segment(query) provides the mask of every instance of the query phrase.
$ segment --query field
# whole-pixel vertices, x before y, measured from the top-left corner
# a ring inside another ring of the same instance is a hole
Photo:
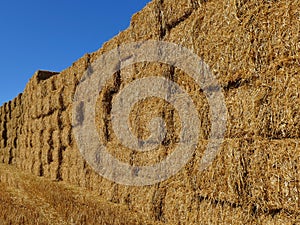
[[[11,166],[0,164],[0,187],[1,191],[0,198],[0,224],[26,224],[30,225],[35,224],[61,224],[121,224],[127,225],[142,224],[154,224],[143,216],[131,211],[124,207],[115,205],[114,203],[104,202],[97,194],[78,187],[68,185],[63,182],[57,182],[29,175],[17,170]]]

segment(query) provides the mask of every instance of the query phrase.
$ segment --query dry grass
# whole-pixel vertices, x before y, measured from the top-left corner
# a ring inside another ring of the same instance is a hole
[[[107,202],[102,199],[95,193],[84,189],[69,185],[63,182],[57,182],[42,178],[38,178],[34,176],[26,174],[17,170],[11,166],[0,164],[0,174],[1,179],[0,186],[1,190],[0,197],[0,223],[3,224],[67,224],[110,224],[114,225],[121,224],[127,225],[142,224],[154,224],[143,216],[133,211],[129,211],[126,207]]]

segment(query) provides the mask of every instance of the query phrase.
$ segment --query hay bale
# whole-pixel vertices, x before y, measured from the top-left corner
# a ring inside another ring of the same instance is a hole
[[[281,208],[293,211],[298,211],[299,207],[299,197],[298,192],[299,184],[298,180],[299,174],[297,167],[299,160],[299,153],[298,140],[294,140],[282,140],[264,141],[259,144],[250,159],[249,174],[247,182],[250,187],[250,202],[254,201],[257,206],[263,209],[269,210],[273,210]]]
[[[163,29],[160,22],[161,14],[160,9],[161,11],[161,6],[160,2],[155,0],[155,1],[150,2],[147,7],[146,7],[141,11],[132,16],[130,27],[132,29],[131,34],[132,39],[135,41],[143,39],[144,40],[153,39],[157,39],[162,35],[163,31]],[[147,16],[147,20],[144,19],[145,13]]]
[[[69,124],[69,126],[65,125],[67,126],[64,126],[62,131],[61,134],[61,146],[65,147],[66,148],[70,146],[71,144],[72,128]]]
[[[53,91],[48,95],[50,95],[50,99],[51,111],[59,110],[62,109],[63,105],[62,106],[62,101],[61,99],[62,93],[58,91]]]
[[[85,55],[69,68],[54,76],[38,71],[28,83],[22,96],[0,107],[0,162],[13,163],[24,170],[53,179],[60,179],[95,190],[108,201],[124,205],[133,211],[139,211],[156,221],[174,224],[253,224],[296,223],[299,212],[299,175],[297,166],[299,162],[299,86],[299,36],[300,30],[299,1],[220,1],[154,0],[141,11],[133,16],[130,27],[105,44],[101,49],[94,53]],[[121,44],[149,39],[162,40],[179,44],[192,50],[206,62],[222,87],[228,112],[227,129],[224,142],[219,153],[211,166],[200,173],[198,167],[208,142],[211,125],[208,102],[202,90],[184,71],[159,63],[139,63],[126,68],[108,82],[99,95],[97,106],[97,119],[99,137],[107,146],[107,151],[121,161],[134,165],[150,165],[158,162],[173,151],[180,129],[180,119],[173,107],[165,101],[153,98],[141,102],[133,108],[129,118],[133,133],[140,137],[146,138],[150,131],[145,126],[154,116],[163,116],[169,131],[164,145],[159,146],[155,152],[141,153],[134,152],[121,144],[112,129],[110,107],[112,101],[124,87],[134,80],[155,75],[170,79],[182,87],[191,97],[199,114],[200,125],[199,144],[193,157],[184,168],[168,180],[156,185],[141,187],[127,187],[116,184],[98,175],[85,161],[79,151],[71,130],[72,112],[72,103],[76,87],[88,66],[102,54],[115,48]]]
[[[69,85],[64,86],[64,89],[62,94],[61,95],[62,101],[61,99],[64,108],[66,108],[71,107],[73,99],[73,97],[75,93],[75,84],[71,85],[67,84]]]

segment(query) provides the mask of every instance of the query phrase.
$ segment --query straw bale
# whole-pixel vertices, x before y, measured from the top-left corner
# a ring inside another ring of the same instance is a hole
[[[91,190],[96,191],[98,194],[109,202],[118,202],[121,204],[126,204],[126,205],[130,204],[130,199],[129,201],[130,196],[130,192],[125,191],[123,192],[119,191],[117,195],[116,189],[116,185],[119,189],[127,190],[125,186],[121,187],[120,185],[117,185],[110,181],[104,178],[95,172],[89,165],[84,162],[84,163],[80,165],[84,165],[84,169],[85,173],[89,173],[88,174],[89,179],[87,183],[85,183],[86,187],[87,188]],[[79,172],[82,173],[82,170]],[[79,181],[77,182],[81,182],[83,181]]]
[[[219,2],[208,2],[205,7],[201,7],[197,10],[187,19],[171,30],[166,40],[175,42],[183,45],[193,50],[207,63],[218,78],[222,86],[227,84],[232,81],[252,79],[258,77],[271,78],[267,74],[270,65],[281,59],[283,54],[290,54],[296,53],[299,48],[296,39],[300,27],[296,25],[299,21],[296,17],[297,0],[289,5],[281,1],[273,5],[263,2],[247,1],[243,7],[250,6],[249,17],[252,20],[243,20],[237,16],[235,11],[239,7],[233,5],[233,1],[221,1]],[[287,7],[295,13],[289,14],[284,13],[275,19],[268,19],[272,16],[274,17],[277,11],[286,12]],[[292,35],[284,40],[280,39],[281,35],[286,32],[286,28]],[[295,26],[288,26],[287,21],[295,21]],[[276,47],[276,55],[270,55],[274,53],[273,48]],[[278,26],[278,24],[284,24],[284,26]]]
[[[4,163],[4,158],[5,156],[4,151],[2,146],[1,145],[0,156],[0,162],[3,163]],[[3,144],[1,140],[0,144],[2,145]]]
[[[178,217],[179,212],[175,211],[169,216],[173,216],[171,222],[165,224],[204,224],[223,225],[232,224],[241,225],[248,224],[253,225],[262,224],[267,224],[271,225],[276,224],[288,224],[290,225],[299,223],[299,219],[297,216],[289,214],[288,212],[280,212],[258,213],[252,212],[247,208],[239,206],[233,206],[229,204],[222,202],[214,201],[213,199],[209,199],[203,198],[200,195],[194,203],[192,207],[189,207],[181,210],[185,212],[186,216],[184,220],[179,220]],[[190,213],[193,215],[188,215]]]
[[[36,98],[41,99],[47,96],[49,90],[47,88],[48,86],[46,81],[43,81],[41,82],[36,85],[35,96]]]
[[[295,76],[289,79],[289,82],[282,85],[283,82],[273,82],[270,86],[274,87],[271,89],[267,86],[262,85],[260,80],[251,81],[237,88],[231,88],[225,93],[225,101],[228,112],[227,128],[226,137],[233,138],[260,136],[266,138],[294,138],[299,137],[299,125],[297,117],[299,97],[297,98],[299,79]],[[181,84],[189,84],[183,87],[191,96],[200,115],[201,125],[200,133],[202,133],[201,138],[207,139],[211,130],[207,129],[211,126],[209,112],[209,107],[205,96],[197,85],[193,85],[193,81],[188,78],[184,78],[181,71],[176,71],[175,74],[176,81]],[[152,70],[148,69],[140,70],[145,74],[150,74]],[[129,75],[126,75],[126,81],[130,80]]]
[[[14,107],[12,111],[12,118],[17,118],[21,117],[22,113],[21,96],[23,95],[19,94],[14,100],[13,105],[14,103]]]
[[[51,175],[50,164],[42,164],[43,172],[43,177],[50,179],[51,179]]]
[[[50,176],[48,177],[52,180],[59,180],[59,163],[56,161],[55,161],[49,165],[49,170]]]
[[[166,25],[171,27],[171,26],[179,23],[185,20],[188,16],[193,10],[193,6],[196,6],[196,2],[194,1],[195,2],[188,0],[180,1],[180,3],[169,0],[166,0],[162,2],[162,11]]]
[[[45,124],[44,118],[43,120],[42,116],[41,118],[39,118],[33,121],[34,128],[34,132],[38,132],[38,133],[45,129],[47,129],[45,128],[49,125]]]
[[[46,85],[47,85],[46,82],[50,80],[51,80],[57,76],[54,76],[60,74],[57,72],[46,71],[42,70],[38,70],[38,72],[37,70],[33,77],[33,81],[34,85],[37,85],[41,84],[41,86]],[[46,88],[45,90],[44,89],[45,93],[47,92]]]
[[[288,118],[281,118],[287,114],[281,113],[282,116],[276,118],[274,115],[268,115],[272,110],[270,103],[277,104],[277,112],[282,111],[289,112],[288,116],[296,115],[298,109],[297,98],[293,98],[289,105],[287,103],[283,104],[289,97],[285,97],[296,92],[295,88],[290,92],[287,91],[283,97],[278,98],[276,83],[270,84],[274,87],[271,91],[269,87],[261,85],[261,80],[255,80],[253,81],[249,81],[237,88],[229,88],[225,95],[226,105],[228,109],[228,123],[226,137],[233,138],[259,136],[270,138],[280,138],[291,137],[292,132],[296,136],[298,131],[296,123],[297,119],[292,120],[290,119],[288,124],[284,124],[286,130],[270,134],[270,131],[276,131],[276,129],[282,130],[273,122],[280,121],[288,121]],[[207,139],[209,135],[210,119],[208,112],[210,111],[205,96],[197,85],[193,85],[194,82],[190,79],[184,77],[182,72],[175,69],[174,79],[185,88],[185,90],[189,93],[195,104],[200,114],[201,126],[200,132],[202,133],[201,138]],[[142,70],[140,65],[140,72],[136,74],[142,74],[146,76],[154,71],[158,74],[163,74],[168,73],[168,70],[164,71],[157,68],[152,69],[152,65],[144,65]],[[128,67],[126,71],[121,73],[122,82],[121,87],[126,85],[133,77],[138,77],[141,75],[130,76],[136,70]],[[292,78],[294,87],[297,87],[296,83],[300,79]],[[270,117],[275,118],[271,122],[272,126],[270,130]],[[105,127],[102,121],[100,119],[100,126]],[[107,92],[105,89],[103,93]],[[272,102],[268,100],[271,98]],[[286,88],[289,90],[292,88]],[[279,101],[281,103],[275,103]]]
[[[63,92],[61,94],[61,101],[62,103],[64,108],[67,108],[71,106],[73,99],[74,93],[75,95],[75,85],[70,85],[68,86],[64,86]]]
[[[62,108],[63,107],[62,102],[61,96],[61,92],[57,91],[53,91],[49,94],[50,96],[50,100],[51,110],[58,110]]]
[[[61,124],[63,127],[67,126],[71,126],[72,122],[71,123],[72,119],[72,107],[66,107],[68,108],[64,108],[66,109],[62,111],[61,112],[60,118]]]
[[[35,99],[34,100],[35,104],[34,105],[35,108],[33,114],[32,112],[32,117],[33,119],[40,118],[43,114],[43,98],[39,97]]]
[[[31,104],[27,106],[28,120],[29,118],[32,119],[37,118],[38,116],[37,109],[37,105],[35,104]]]
[[[108,201],[124,205],[133,211],[139,211],[156,221],[174,224],[299,224],[299,175],[298,171],[299,157],[299,80],[299,36],[300,30],[299,1],[188,1],[154,0],[144,9],[133,16],[130,27],[105,44],[103,48],[92,54],[87,54],[57,76],[53,76],[47,72],[37,71],[26,87],[23,95],[0,107],[0,162],[13,163],[24,170],[53,179],[62,179],[95,190]],[[150,133],[146,126],[152,117],[161,116],[165,119],[168,130],[168,144],[160,146],[152,153],[136,153],[126,148],[118,140],[111,126],[110,105],[115,96],[133,80],[154,75],[166,77],[179,84],[191,97],[199,113],[200,125],[199,144],[194,156],[184,168],[168,180],[156,185],[141,187],[128,187],[116,184],[98,175],[85,161],[78,150],[71,130],[72,102],[76,87],[88,66],[102,54],[124,43],[146,39],[163,40],[182,45],[192,50],[208,64],[222,86],[228,113],[226,138],[215,160],[205,171],[200,172],[198,167],[208,142],[211,125],[207,100],[201,89],[188,75],[176,68],[157,63],[139,63],[124,69],[112,79],[100,93],[97,108],[97,122],[100,139],[106,144],[107,151],[120,160],[135,165],[149,165],[158,162],[173,151],[180,128],[180,119],[172,106],[165,101],[154,98],[146,99],[133,107],[129,120],[133,133],[145,139]]]
[[[298,140],[277,140],[260,142],[257,149],[251,157],[250,162],[248,178],[248,185],[251,187],[250,192],[250,197],[249,201],[254,201],[257,207],[264,209],[271,210],[282,208],[294,211],[298,211],[299,207],[299,175],[298,168],[300,157],[298,144]]]
[[[286,77],[287,72],[281,72],[277,73],[277,76],[274,76],[274,81],[271,89],[269,98],[266,100],[269,102],[269,106],[268,110],[261,111],[264,113],[262,123],[268,124],[260,132],[265,133],[267,137],[276,139],[291,138],[299,138],[299,114],[298,116],[299,108],[299,74],[295,74],[288,70],[288,74],[293,74],[293,76]]]
[[[56,111],[52,111],[54,112],[48,116],[44,117],[45,119],[45,124],[48,124],[48,128],[54,130],[60,130],[60,113],[57,109]]]
[[[90,60],[90,55],[88,54],[86,54],[78,60],[72,64],[72,66],[61,72],[59,76],[61,77],[61,83],[66,86],[70,86],[73,87],[78,84],[83,74],[88,67]]]
[[[51,101],[51,96],[47,96],[43,98],[42,99],[43,116],[46,115],[47,115],[51,114],[52,110],[53,106],[52,108]]]
[[[10,154],[11,148],[10,147],[6,147],[3,151],[4,155],[3,159],[4,163],[9,164],[10,160]]]
[[[62,152],[62,156],[63,160],[62,162],[61,169],[62,179],[66,181],[70,181],[71,169],[72,165],[76,163],[72,160],[75,160],[75,158],[73,154],[74,150],[72,147],[68,146],[67,146],[65,150]]]
[[[32,134],[31,138],[33,145],[32,143],[32,148],[36,148],[40,149],[41,145],[42,147],[41,138],[41,131],[38,130]]]
[[[4,104],[4,110],[6,111],[4,111],[6,115],[6,118],[11,119],[11,101],[8,102]]]
[[[59,149],[61,152],[61,156],[60,156],[62,159],[60,163],[61,172],[62,179],[75,184],[80,185],[80,181],[81,182],[85,183],[84,174],[86,174],[87,167],[88,167],[86,162],[84,161],[82,156],[80,152],[73,146],[68,146],[65,148],[61,146],[61,149]]]
[[[249,33],[241,32],[241,36],[236,36],[232,29],[233,26],[236,31],[242,31],[243,27],[237,26],[239,21],[234,19],[228,26],[224,22],[217,24],[225,17],[219,18],[215,15],[224,10],[224,4],[214,3],[208,3],[211,7],[216,9],[216,11],[209,11],[203,21],[195,17],[204,12],[200,10],[189,18],[187,23],[183,23],[174,28],[174,33],[170,32],[170,40],[184,44],[193,49],[206,59],[218,77],[222,86],[230,90],[225,94],[227,104],[229,109],[229,127],[228,138],[260,136],[269,137],[268,133],[261,133],[262,129],[259,124],[265,118],[265,114],[258,114],[264,111],[269,112],[271,104],[259,105],[265,98],[270,99],[274,97],[274,93],[269,91],[268,85],[277,85],[268,81],[267,86],[264,80],[267,75],[259,74],[262,78],[258,80],[261,84],[252,79],[254,72],[259,68],[257,62],[248,59],[250,44],[242,46],[236,44],[237,40],[242,44],[247,43],[251,43],[251,36]],[[207,196],[213,199],[221,199],[232,204],[249,202],[249,190],[247,172],[253,148],[259,152],[258,141],[253,144],[253,140],[238,140],[226,141],[223,151],[218,157],[211,168],[216,168],[206,171],[196,184],[199,189],[200,195]],[[211,18],[216,18],[213,22],[216,26],[212,28]],[[254,204],[258,203],[260,199],[254,199]],[[220,46],[220,51],[213,55],[215,52]],[[140,72],[145,76],[145,69]],[[262,126],[267,127],[267,123],[262,123]],[[232,14],[228,14],[230,20],[233,16]],[[226,7],[227,13],[231,7]],[[191,91],[193,96],[197,91]],[[203,124],[209,124],[209,122],[203,121]],[[163,70],[156,70],[159,74]],[[138,204],[131,200],[133,205]],[[181,77],[177,82],[182,82]],[[198,103],[203,100],[198,98]],[[251,85],[247,85],[248,79]],[[277,106],[285,106],[282,103]],[[197,32],[202,33],[199,37]],[[221,63],[218,59],[224,60]],[[127,77],[130,82],[130,75]],[[195,29],[191,29],[193,24]],[[190,31],[195,31],[189,35]],[[227,42],[223,42],[225,37]],[[205,120],[209,120],[208,115]],[[200,145],[205,146],[205,142]],[[238,222],[238,217],[234,222]],[[179,39],[181,34],[182,41]],[[240,60],[240,56],[245,56],[241,59]],[[178,193],[187,192],[186,190]],[[270,137],[277,138],[274,135]],[[223,35],[227,32],[227,36]],[[234,61],[231,59],[239,59]],[[239,83],[246,84],[244,86]],[[257,115],[262,116],[257,118]]]
[[[61,134],[61,145],[65,147],[67,147],[71,145],[72,128],[69,124],[69,126],[67,125],[65,126],[64,126],[62,131]]]
[[[53,149],[52,132],[54,132],[50,129],[45,129],[42,134],[42,141],[43,145],[42,148],[42,152],[41,159],[43,167],[43,172],[45,177],[50,177],[50,173],[49,168],[50,165],[53,161],[54,160],[53,155]]]
[[[2,105],[0,108],[0,121],[2,122],[3,121],[5,116],[4,108]]]
[[[70,165],[70,174],[69,172],[70,180],[71,182],[80,186],[84,181],[83,176],[82,178],[83,168],[84,170],[83,165],[84,164],[83,160],[80,160],[79,156],[78,158],[74,158],[71,164]]]
[[[0,126],[1,132],[3,132],[5,127],[5,118],[1,119],[3,118],[0,118]],[[1,116],[4,115],[6,114],[1,114]]]
[[[63,90],[64,88],[63,82],[63,78],[62,78],[61,74],[59,74],[56,76],[52,79],[51,79],[50,83],[51,82],[49,85],[49,90],[52,91],[57,91],[59,92]]]
[[[154,194],[156,191],[157,187],[155,186],[146,186],[144,187],[130,187],[128,191],[129,196],[128,203],[131,210],[140,212],[149,218],[151,218],[155,219],[155,215],[153,203],[154,204],[157,202],[153,202],[157,199],[153,199]],[[156,194],[159,195],[160,193]],[[159,198],[159,196],[156,197]]]
[[[61,144],[61,142],[60,131],[58,130],[54,130],[52,133],[52,144],[54,149],[56,149],[60,148]]]
[[[12,100],[11,101],[11,111],[14,111],[15,107],[16,109],[16,105],[17,99],[19,97],[16,97]]]
[[[101,182],[102,184],[103,177],[101,176],[97,173],[92,171],[91,175],[90,176],[90,185],[89,189],[99,194],[99,196],[102,191]]]
[[[32,167],[32,173],[35,175],[39,176],[43,176],[43,169],[40,157],[41,157],[41,150],[37,148],[33,148],[35,149],[35,154]]]
[[[3,139],[0,140],[1,151],[2,153],[5,145],[5,140]]]
[[[163,198],[161,202],[162,206],[161,207],[161,218],[169,223],[175,224],[179,221],[184,224],[189,224],[196,218],[192,218],[198,215],[194,212],[198,209],[195,208],[198,201],[199,201],[195,191],[192,186],[189,175],[187,171],[183,171],[173,179],[169,182],[165,182],[164,186],[165,192]],[[161,201],[157,201],[158,203]]]
[[[43,122],[46,126],[46,129],[50,129],[54,130],[53,129],[52,127],[55,122],[55,118],[54,120],[53,116],[54,118],[53,114],[51,114],[48,116],[43,117]]]
[[[150,2],[144,9],[137,13],[132,16],[131,23],[130,25],[132,30],[131,35],[134,41],[140,40],[157,39],[162,36],[163,30],[163,28],[161,22],[161,9],[162,9],[160,1],[156,0]],[[145,15],[147,15],[147,19],[145,19]]]
[[[199,193],[203,196],[236,204],[253,205],[259,209],[264,210],[273,210],[281,208],[289,210],[296,210],[298,207],[298,187],[299,183],[298,178],[297,164],[299,159],[298,140],[275,140],[269,141],[265,140],[261,141],[255,140],[226,140],[219,154],[211,167],[197,176],[196,188],[199,188]]]
[[[91,173],[95,173],[96,172],[92,169],[90,167],[79,152],[77,150],[75,153],[73,149],[66,149],[66,150],[62,152],[62,158],[65,159],[66,157],[70,157],[69,158],[65,163],[64,159],[61,163],[61,168],[65,168],[64,173],[65,174],[66,174],[66,170],[68,170],[67,175],[68,173],[69,179],[68,181],[74,183],[78,185],[86,188],[90,188],[91,186],[91,181],[90,177]],[[62,175],[62,179],[64,180],[65,179]],[[66,155],[66,151],[70,151],[67,153]]]

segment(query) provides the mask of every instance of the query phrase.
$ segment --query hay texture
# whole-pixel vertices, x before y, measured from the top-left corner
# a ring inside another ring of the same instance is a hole
[[[194,0],[153,0],[144,9],[133,16],[130,27],[105,44],[97,52],[85,55],[70,67],[58,74],[38,71],[27,84],[23,94],[0,108],[0,159],[2,163],[12,164],[25,171],[56,180],[61,180],[97,191],[107,201],[127,206],[131,210],[139,212],[156,221],[168,224],[297,224],[300,220],[299,170],[300,150],[298,143],[300,139],[299,95],[300,87],[300,1],[296,0],[287,1],[221,0],[210,1]],[[145,126],[151,117],[162,116],[169,130],[165,141],[155,153],[142,153],[133,152],[122,145],[117,139],[112,129],[110,114],[110,108],[112,101],[124,87],[134,80],[155,74],[170,79],[178,84],[191,96],[199,113],[200,124],[199,131],[199,144],[192,159],[178,174],[159,184],[141,187],[122,186],[101,177],[90,167],[80,154],[72,132],[72,101],[76,87],[87,68],[102,54],[111,50],[122,44],[151,39],[176,43],[190,49],[207,63],[221,85],[227,109],[227,128],[221,150],[211,166],[200,173],[198,166],[208,142],[211,125],[208,102],[200,87],[184,71],[159,63],[139,63],[122,70],[110,80],[99,95],[97,117],[99,137],[106,145],[109,152],[119,159],[132,165],[146,165],[157,162],[171,153],[178,137],[179,117],[173,107],[166,102],[155,98],[148,99],[132,109],[130,120],[133,133],[142,137],[147,137],[148,132]]]

